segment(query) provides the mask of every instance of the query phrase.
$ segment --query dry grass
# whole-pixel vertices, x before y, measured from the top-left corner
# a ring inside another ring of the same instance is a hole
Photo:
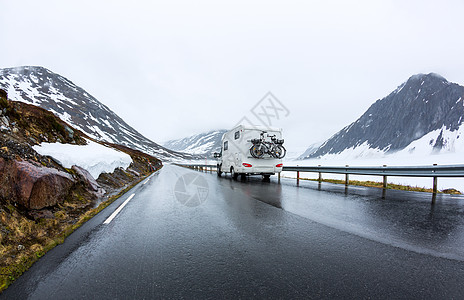
[[[415,186],[403,185],[388,183],[386,188],[389,189],[409,191],[424,192],[433,193],[433,189],[429,188]],[[383,182],[369,181],[364,181],[350,180],[349,185],[361,186],[370,187],[383,188]],[[461,192],[455,189],[451,188],[452,189],[446,189],[438,192],[438,193],[453,194],[462,194]],[[337,184],[345,184],[345,180],[331,179],[322,179],[322,182],[327,182]],[[318,181],[318,179],[300,178],[300,180]]]

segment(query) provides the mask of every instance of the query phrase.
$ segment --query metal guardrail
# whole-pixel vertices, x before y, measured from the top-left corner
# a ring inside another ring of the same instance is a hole
[[[300,172],[308,172],[319,173],[318,181],[322,182],[322,173],[345,174],[345,185],[348,186],[349,182],[349,175],[358,175],[379,176],[383,176],[383,188],[387,187],[387,176],[412,177],[429,177],[433,178],[433,193],[436,194],[437,190],[438,177],[464,177],[464,164],[460,165],[445,165],[439,166],[435,164],[430,166],[379,166],[375,167],[361,166],[355,167],[346,165],[345,167],[337,166],[283,166],[283,171],[290,171],[297,172],[297,185],[299,185],[300,176]],[[180,166],[187,167],[199,170],[206,170],[210,169],[211,172],[217,165],[197,164],[184,165],[178,164]]]
[[[175,165],[183,167],[192,168],[215,168],[218,166],[215,164],[175,164]]]
[[[193,169],[201,171],[208,171],[208,167],[210,171],[211,173],[214,168],[215,170],[217,166],[216,164],[212,165],[214,164],[174,164],[178,166],[179,166]]]
[[[464,177],[464,165],[454,165],[442,166],[434,165],[432,166],[392,166],[370,167],[357,167],[347,166],[343,167],[335,166],[284,166],[283,171],[311,172],[324,173],[349,174],[358,175],[387,176],[418,177]]]

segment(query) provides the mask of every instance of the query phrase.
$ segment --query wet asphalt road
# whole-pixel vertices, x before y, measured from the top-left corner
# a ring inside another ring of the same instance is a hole
[[[167,165],[147,182],[139,185],[88,222],[69,237],[65,243],[52,250],[1,295],[0,299],[146,299],[169,298],[206,299],[229,298],[331,298],[356,299],[370,298],[383,299],[463,299],[464,292],[464,197],[439,196],[432,207],[429,194],[393,191],[387,191],[384,199],[380,189],[351,187],[346,190],[341,186],[324,183],[302,182],[296,189],[294,180],[284,179],[278,184],[275,177],[269,182],[264,182],[259,178],[251,178],[244,181],[232,181],[229,176],[219,178],[214,174],[207,174]],[[116,208],[133,194],[136,194],[109,224],[103,224]],[[190,187],[200,186],[201,197],[188,200],[185,196],[198,190]],[[184,191],[181,179],[196,179]]]

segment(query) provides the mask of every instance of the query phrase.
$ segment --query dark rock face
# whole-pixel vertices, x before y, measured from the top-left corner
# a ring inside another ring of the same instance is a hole
[[[388,152],[393,152],[403,149],[413,141],[422,137],[432,131],[445,127],[452,131],[457,130],[463,122],[464,110],[464,87],[450,82],[439,75],[431,73],[415,75],[385,98],[378,100],[357,120],[334,135],[306,158],[313,158],[322,156],[326,154],[337,154],[346,149],[358,146],[366,142],[372,147]],[[440,150],[442,146],[437,138],[435,149]]]
[[[38,166],[26,161],[8,160],[0,158],[0,197],[8,199],[13,199],[17,203],[28,209],[40,209],[52,206],[62,202],[75,182],[71,175],[55,169]]]
[[[160,158],[183,158],[192,159],[194,156],[169,150],[146,138],[128,124],[106,106],[101,103],[87,92],[64,77],[52,72],[46,68],[40,67],[24,66],[26,67],[8,68],[0,69],[0,87],[8,92],[10,100],[20,101],[36,105],[54,113],[64,121],[88,135],[98,140],[123,145]]]

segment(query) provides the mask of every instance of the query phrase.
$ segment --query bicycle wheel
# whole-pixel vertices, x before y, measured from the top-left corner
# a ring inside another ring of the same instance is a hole
[[[276,157],[274,158],[279,158],[279,159],[283,158],[286,154],[286,149],[281,145],[278,145],[274,146],[271,152],[272,156]]]
[[[265,151],[265,146],[259,143],[260,144],[254,144],[250,149],[250,154],[255,158],[260,158],[264,155]]]

